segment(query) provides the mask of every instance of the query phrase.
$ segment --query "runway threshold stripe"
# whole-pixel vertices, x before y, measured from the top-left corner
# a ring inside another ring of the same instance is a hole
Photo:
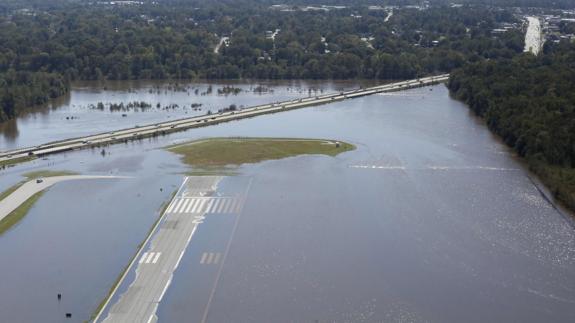
[[[194,205],[192,209],[191,208],[191,213],[196,213],[197,209],[199,208],[202,203],[202,201],[198,199],[196,199],[194,203]]]
[[[184,201],[183,199],[179,199],[177,202],[177,203],[173,209],[172,210],[173,212],[177,212],[177,210]]]
[[[156,253],[156,254],[153,260],[152,261],[153,264],[155,264],[158,260],[161,254],[161,252],[160,252]]]
[[[196,199],[194,203],[194,205],[192,209],[189,211],[192,213],[196,213],[200,206],[201,206],[202,202],[202,200],[200,199]]]
[[[153,252],[151,252],[145,262],[146,264],[150,263],[150,262],[154,256],[156,254]]]
[[[143,263],[146,258],[147,258],[148,254],[146,251],[142,256],[139,261],[140,264]]]
[[[233,199],[229,198],[227,198],[226,200],[225,198],[224,204],[222,208],[221,213],[229,213],[229,206],[233,203]]]
[[[231,201],[231,199],[229,198],[227,198],[222,201],[222,207],[221,205],[220,213],[227,213],[228,206]]]
[[[207,199],[205,211],[206,213],[210,213],[211,211],[212,205],[214,204],[214,200],[210,200],[212,199],[208,200]]]
[[[219,213],[222,205],[224,201],[225,200],[219,199],[217,201],[216,199],[215,205],[212,212],[215,213]]]
[[[206,204],[206,200],[205,199],[201,199],[203,200],[200,200],[200,202],[198,206],[198,209],[193,213],[201,213],[203,209],[205,204]]]
[[[196,201],[195,199],[191,199],[188,205],[184,211],[184,213],[189,213]]]
[[[216,252],[215,257],[213,261],[214,264],[218,264],[221,256],[221,253],[217,253]]]
[[[211,264],[213,259],[214,255],[213,253],[208,253],[208,257],[206,261],[206,264]]]
[[[217,206],[219,202],[219,200],[214,199],[212,200],[211,201],[210,207],[207,212],[210,213],[214,213],[216,208],[217,208]]]
[[[200,264],[204,264],[207,257],[207,253],[204,252],[202,255],[200,262]]]
[[[220,213],[227,213],[227,211],[230,200],[231,199],[227,198],[223,200],[221,204],[221,208]]]
[[[177,213],[182,213],[183,211],[186,207],[189,202],[189,200],[187,199],[185,199],[183,204],[182,205],[176,212]]]

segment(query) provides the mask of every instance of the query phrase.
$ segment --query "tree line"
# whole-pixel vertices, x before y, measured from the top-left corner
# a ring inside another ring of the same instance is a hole
[[[546,44],[543,53],[536,57],[530,54],[525,54],[509,59],[497,59],[470,64],[452,73],[448,86],[453,96],[467,103],[474,112],[485,119],[490,129],[496,133],[521,156],[526,158],[530,166],[549,186],[557,196],[575,210],[575,43],[563,42],[559,44]]]
[[[386,22],[387,12],[383,10],[369,10],[365,5],[329,11],[283,12],[271,9],[267,1],[243,0],[240,7],[236,2],[223,0],[198,3],[196,7],[187,2],[171,1],[118,6],[68,0],[50,3],[27,1],[36,5],[23,9],[6,9],[0,16],[0,79],[13,80],[12,74],[27,75],[28,82],[7,82],[2,91],[0,120],[14,117],[16,111],[27,104],[46,102],[42,100],[65,92],[73,80],[185,79],[203,78],[208,79],[344,79],[357,78],[386,80],[407,79],[437,73],[448,72],[470,61],[514,56],[523,49],[522,33],[518,29],[496,37],[490,31],[501,22],[518,22],[510,12],[475,6],[456,8],[440,6],[422,10],[408,8],[396,10],[393,17]],[[230,38],[230,43],[215,54],[214,49],[224,35]],[[266,36],[266,30],[281,29],[274,41]],[[24,91],[18,86],[28,84],[30,91]]]

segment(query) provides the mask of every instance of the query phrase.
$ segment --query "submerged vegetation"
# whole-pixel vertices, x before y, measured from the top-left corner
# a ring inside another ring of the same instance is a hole
[[[314,154],[318,155],[335,156],[341,153],[355,149],[355,146],[348,143],[330,140],[312,139],[268,138],[211,138],[173,146],[166,148],[170,151],[182,156],[183,162],[196,168],[211,168],[232,165],[239,165],[249,163],[256,163],[268,160],[275,160],[302,155],[310,155]]]
[[[557,45],[547,45],[544,52],[538,57],[528,54],[522,55],[512,59],[502,59],[471,64],[453,73],[448,86],[454,97],[467,103],[474,112],[485,119],[490,129],[502,137],[506,144],[515,149],[519,155],[526,158],[530,167],[550,189],[557,198],[575,210],[575,44],[563,43]]]
[[[74,172],[68,171],[62,171],[42,170],[38,170],[40,171],[36,171],[25,173],[24,176],[28,179],[34,179],[44,177],[67,176],[71,175],[75,175],[79,174]]]

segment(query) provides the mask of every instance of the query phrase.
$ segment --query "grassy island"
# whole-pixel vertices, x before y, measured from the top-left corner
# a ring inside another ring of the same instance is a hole
[[[256,163],[268,160],[275,160],[302,155],[320,155],[335,156],[344,152],[354,150],[355,146],[341,141],[317,139],[277,138],[213,138],[209,139],[204,139],[168,147],[167,150],[182,156],[182,160],[187,164],[196,167],[214,167],[234,165],[239,165],[249,163]]]

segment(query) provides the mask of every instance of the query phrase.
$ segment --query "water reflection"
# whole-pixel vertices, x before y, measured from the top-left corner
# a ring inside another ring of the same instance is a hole
[[[202,82],[128,81],[86,81],[74,83],[70,93],[43,106],[25,110],[17,119],[0,125],[0,151],[31,146],[53,141],[141,125],[204,114],[208,111],[215,112],[235,104],[238,108],[309,96],[361,86],[371,85],[373,83],[341,82],[275,81],[256,82],[234,81]],[[127,107],[134,104],[145,103],[145,107]]]
[[[3,137],[5,142],[11,145],[13,145],[15,142],[19,134],[18,128],[18,124],[17,120],[10,120],[0,124],[0,133]]]
[[[307,156],[244,166],[237,171],[254,179],[209,311],[208,322],[363,322],[575,322],[575,231],[540,195],[519,163],[508,155],[509,150],[458,102],[450,99],[444,86],[439,86],[383,96],[373,96],[228,123],[107,147],[104,157],[99,149],[69,152],[0,171],[0,192],[21,179],[18,175],[35,169],[62,169],[91,174],[116,174],[130,176],[131,180],[56,186],[45,195],[18,226],[0,238],[1,277],[0,312],[1,322],[62,322],[62,311],[70,311],[81,320],[87,319],[128,262],[156,219],[158,209],[181,184],[182,175],[187,169],[176,156],[157,148],[185,140],[219,136],[257,136],[335,138],[356,144],[359,149],[335,157]],[[226,217],[208,217],[194,238],[159,309],[159,322],[189,322],[202,313],[214,281],[202,279],[218,269],[201,265],[199,258],[204,251],[216,251],[214,242],[227,232],[217,223]],[[286,86],[262,98],[270,102],[289,93]],[[76,90],[73,94],[99,100],[90,90]],[[55,299],[56,288],[67,297],[61,305]],[[242,100],[253,102],[259,97],[252,92]],[[161,97],[168,103],[180,92]],[[131,93],[104,92],[122,97]],[[115,114],[102,114],[112,123]]]

